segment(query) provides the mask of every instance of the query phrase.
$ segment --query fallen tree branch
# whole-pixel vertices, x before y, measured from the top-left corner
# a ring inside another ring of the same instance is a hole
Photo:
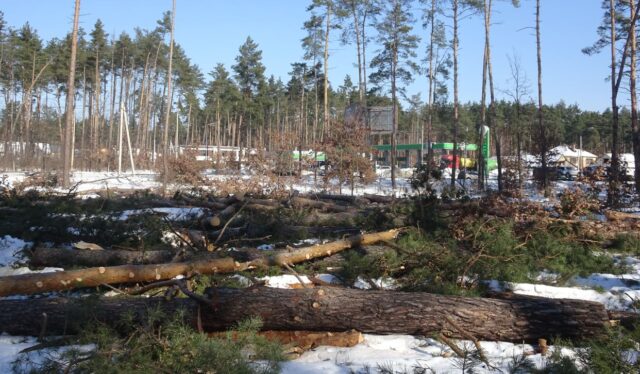
[[[389,231],[352,236],[346,239],[320,245],[300,248],[293,251],[281,251],[267,257],[263,257],[246,262],[240,263],[231,258],[225,258],[198,260],[187,262],[150,265],[127,265],[108,267],[98,267],[47,273],[37,273],[0,277],[0,296],[23,294],[31,294],[99,286],[103,284],[111,284],[152,282],[174,278],[180,275],[187,276],[198,274],[229,273],[274,265],[295,264],[317,258],[331,255],[349,248],[361,245],[369,245],[384,240],[390,240],[396,237],[400,230],[395,229]]]

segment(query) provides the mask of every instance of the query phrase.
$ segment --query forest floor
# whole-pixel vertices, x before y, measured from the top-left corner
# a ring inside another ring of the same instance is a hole
[[[43,184],[28,187],[0,206],[6,216],[0,220],[0,276],[66,270],[63,266],[33,266],[31,259],[34,247],[62,247],[70,249],[79,242],[96,243],[103,247],[155,245],[165,248],[185,248],[184,240],[176,237],[176,231],[193,229],[212,213],[210,208],[176,198],[163,200],[147,191],[159,189],[158,174],[144,171],[131,175],[101,172],[80,172],[74,174],[72,192]],[[557,368],[560,356],[569,358],[580,368],[586,365],[581,358],[585,349],[568,345],[551,346],[544,356],[535,345],[504,342],[480,342],[489,362],[473,362],[457,356],[447,344],[428,336],[363,334],[363,342],[351,347],[317,346],[279,364],[283,373],[454,373],[473,368],[474,372],[524,372]],[[581,259],[564,258],[565,263],[551,262],[527,268],[528,273],[499,279],[492,278],[489,269],[469,281],[459,278],[453,281],[462,284],[463,292],[502,292],[551,298],[568,298],[600,302],[609,310],[634,312],[640,303],[640,249],[636,241],[630,246],[588,247],[589,266],[579,270],[570,263]],[[348,274],[335,268],[329,263],[295,267],[300,276],[270,270],[253,278],[245,274],[226,277],[247,287],[258,281],[275,288],[299,288],[301,282],[311,284],[313,279],[351,288],[405,289],[413,279],[363,267],[360,274]],[[596,226],[608,220],[600,210],[573,212],[566,217],[562,213],[567,203],[562,197],[565,191],[581,187],[581,182],[555,182],[553,192],[548,199],[530,185],[523,197],[506,201],[535,204],[552,219],[571,221],[589,220]],[[331,235],[288,238],[266,235],[264,240],[247,239],[246,233],[215,250],[231,251],[249,246],[259,251],[294,247],[331,240]],[[22,350],[40,343],[38,338],[2,334],[0,338],[0,372],[9,372]],[[356,186],[352,195],[394,195],[400,197],[413,194],[408,178],[399,178],[397,190],[391,190],[389,178],[381,176],[374,183]],[[309,174],[300,179],[282,178],[282,188],[306,194],[328,190]],[[229,182],[269,188],[268,184],[251,175],[217,175],[209,173],[204,175],[207,181]],[[99,288],[66,292],[66,296],[79,297],[97,293],[106,297],[118,295],[118,290]],[[35,364],[61,355],[60,349],[45,348],[29,354]],[[9,190],[30,179],[25,173],[6,173],[2,184]],[[383,225],[379,222],[357,222],[349,226],[370,230]],[[625,359],[630,365],[636,364],[639,350],[625,350]],[[460,340],[455,343],[465,351],[475,349],[472,341]],[[250,227],[253,223],[251,213],[238,219]],[[630,203],[624,211],[633,215],[640,210]],[[381,207],[387,216],[398,214],[395,208]],[[195,186],[173,185],[174,190],[188,190]],[[39,191],[39,196],[27,198],[29,189]],[[357,268],[361,263],[347,256],[347,260]],[[342,194],[351,195],[350,186],[343,186]],[[531,245],[526,235],[537,235],[532,232],[525,235],[524,245]],[[28,298],[28,296],[10,296],[2,299]],[[91,350],[93,346],[84,344],[80,349]],[[293,211],[293,219],[298,219],[300,211]],[[334,184],[328,191],[336,193],[338,189]],[[494,226],[496,233],[502,226]],[[480,224],[491,222],[491,217]],[[211,189],[221,188],[221,183]]]

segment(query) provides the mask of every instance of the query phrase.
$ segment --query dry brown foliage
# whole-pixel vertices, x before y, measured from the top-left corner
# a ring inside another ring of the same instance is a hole
[[[184,184],[190,185],[196,187],[202,185],[204,181],[202,173],[207,168],[207,161],[196,161],[196,153],[192,151],[187,151],[177,156],[169,155],[169,171],[168,180],[173,183]],[[158,159],[157,165],[162,165],[162,160]],[[161,171],[160,178],[164,178],[163,171]]]

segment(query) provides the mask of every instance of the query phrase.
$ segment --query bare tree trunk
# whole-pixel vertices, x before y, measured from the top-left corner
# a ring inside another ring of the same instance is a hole
[[[72,140],[74,123],[73,119],[75,115],[74,107],[75,95],[75,81],[76,59],[77,50],[78,26],[80,7],[80,0],[75,0],[74,20],[72,36],[72,40],[70,62],[68,86],[67,98],[66,119],[65,142],[63,149],[63,178],[62,183],[65,188],[68,188],[70,184],[71,162],[71,156],[74,150],[72,148]]]
[[[329,101],[328,92],[328,70],[329,48],[329,38],[331,23],[332,1],[327,1],[326,22],[325,40],[324,57],[324,121],[324,126],[323,131],[327,133],[330,129]]]
[[[359,92],[359,99],[361,104],[363,103],[364,97],[363,71],[361,51],[361,44],[360,25],[356,4],[358,4],[354,1],[350,3],[354,22],[354,31],[356,39],[357,54],[358,72],[358,78],[359,86],[358,84]]]
[[[632,139],[634,158],[636,160],[640,160],[640,131],[638,127],[638,119],[637,96],[636,88],[637,76],[637,59],[636,30],[634,18],[635,0],[629,0],[630,18],[633,22],[629,30],[631,63],[630,68],[630,84],[631,106],[631,119]],[[640,193],[640,168],[636,167],[634,175],[636,193]]]
[[[111,64],[111,100],[109,118],[109,126],[107,144],[107,148],[109,152],[111,152],[112,138],[114,122],[115,103],[116,99],[116,93],[117,83],[115,69],[115,48],[112,49]]]
[[[172,85],[172,64],[173,54],[174,34],[175,20],[176,0],[172,0],[171,27],[169,53],[169,64],[167,74],[167,91],[165,111],[163,146],[163,174],[162,195],[166,195],[167,191],[168,177],[169,169],[168,171],[169,129],[169,121],[171,109]]]
[[[432,142],[433,116],[435,75],[433,70],[434,62],[435,25],[436,0],[432,0],[430,19],[431,27],[430,34],[429,57],[429,75],[428,104],[427,136],[428,141],[427,160],[427,167],[430,172],[433,157]],[[421,142],[425,142],[423,138]]]
[[[396,186],[396,167],[397,139],[398,117],[397,99],[396,90],[396,85],[398,54],[397,40],[393,45],[391,53],[393,54],[393,58],[391,66],[391,83],[392,105],[392,123],[391,146],[391,175],[392,189],[395,190]]]
[[[610,16],[611,24],[610,28],[611,56],[611,81],[612,91],[611,95],[612,123],[612,132],[611,165],[609,179],[609,187],[607,195],[608,205],[617,205],[619,201],[618,197],[619,181],[619,158],[618,151],[619,123],[619,118],[617,102],[616,69],[616,26],[615,0],[610,0]]]
[[[458,61],[458,50],[459,46],[458,29],[458,21],[459,15],[458,4],[458,0],[454,0],[453,5],[453,49],[454,80],[454,114],[453,145],[453,153],[451,180],[451,187],[454,188],[456,179],[456,163],[458,158],[458,138],[459,116],[458,83],[458,76],[459,72]]]
[[[546,129],[544,125],[543,112],[542,85],[542,69],[541,48],[540,25],[540,0],[536,0],[536,35],[537,57],[538,90],[538,120],[539,140],[538,138],[542,170],[542,184],[546,196],[549,192],[548,189],[549,185],[547,160],[548,154],[548,147],[546,133]]]
[[[480,190],[484,190],[486,178],[486,166],[487,164],[482,151],[484,144],[484,127],[487,123],[486,97],[487,75],[487,50],[488,48],[487,43],[489,36],[486,13],[486,0],[485,1],[485,43],[483,61],[481,104],[480,113],[481,120],[478,126],[479,152],[478,153],[478,187]]]
[[[501,149],[501,145],[497,125],[496,105],[491,56],[490,31],[492,7],[492,0],[485,0],[485,6],[486,38],[486,58],[490,92],[490,115],[489,126],[492,130],[495,145],[498,170],[498,191],[502,192],[502,170]]]

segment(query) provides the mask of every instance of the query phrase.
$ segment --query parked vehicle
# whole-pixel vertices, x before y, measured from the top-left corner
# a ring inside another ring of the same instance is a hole
[[[560,166],[556,168],[556,171],[558,179],[560,179],[573,180],[578,177],[579,173],[579,171],[576,167],[570,166]]]

